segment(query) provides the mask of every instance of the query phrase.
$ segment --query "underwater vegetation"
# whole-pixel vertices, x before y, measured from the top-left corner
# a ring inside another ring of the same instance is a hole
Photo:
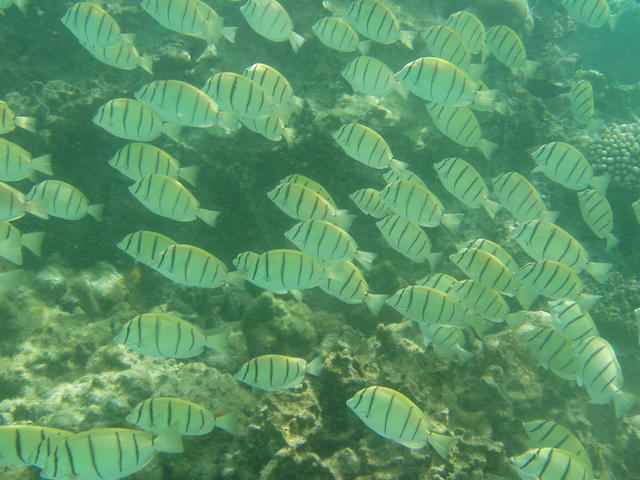
[[[224,0],[0,0],[0,326],[0,479],[118,480],[265,479],[417,479],[626,480],[640,477],[639,333],[640,323],[640,187],[640,69],[633,46],[639,42],[640,4],[626,0],[332,0],[328,1]]]

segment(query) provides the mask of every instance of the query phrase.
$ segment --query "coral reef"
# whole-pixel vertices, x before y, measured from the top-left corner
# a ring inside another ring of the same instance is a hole
[[[636,123],[606,124],[595,134],[591,136],[588,146],[590,155],[596,169],[600,173],[609,173],[614,183],[627,188],[635,192],[640,191],[640,124]]]

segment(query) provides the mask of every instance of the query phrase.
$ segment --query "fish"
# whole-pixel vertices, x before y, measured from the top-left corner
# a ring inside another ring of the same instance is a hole
[[[471,109],[467,107],[457,107],[433,103],[427,103],[426,108],[436,128],[443,134],[455,142],[464,146],[478,149],[486,159],[490,159],[498,148],[497,144],[483,138],[480,125],[475,115]]]
[[[406,164],[395,159],[394,158],[390,148],[382,136],[369,127],[356,123],[343,124],[338,130],[331,133],[334,139],[345,153],[356,161],[375,169],[385,169],[390,168],[395,169],[404,168]]]
[[[553,223],[558,216],[558,212],[553,211],[549,211],[542,197],[532,184],[523,176],[516,172],[506,172],[500,174],[493,179],[493,184],[494,190],[499,201],[505,209],[520,221],[526,221],[534,219],[543,219]]]
[[[0,257],[1,257],[17,265],[23,265],[22,246],[37,256],[41,256],[42,252],[42,245],[45,233],[43,232],[34,232],[23,234],[19,229],[8,222],[0,222]]]
[[[39,203],[46,205],[46,211],[48,215],[68,220],[78,220],[83,218],[88,215],[101,222],[104,208],[104,204],[90,204],[89,200],[84,193],[72,185],[58,180],[45,180],[34,185],[25,197],[27,201]]]
[[[509,457],[509,462],[512,463],[521,480],[529,480],[533,478],[540,480],[592,480],[593,476],[589,467],[573,454],[569,452],[558,448],[545,447],[543,448],[532,448],[517,456]]]
[[[564,450],[573,454],[585,465],[592,469],[591,460],[585,448],[575,435],[566,428],[551,420],[538,419],[527,422],[523,422],[523,426],[526,432],[532,447],[537,448],[551,447]]]
[[[118,150],[109,161],[108,164],[130,179],[136,181],[149,174],[159,174],[178,179],[181,178],[194,186],[197,185],[197,177],[199,170],[198,166],[181,167],[178,161],[172,156],[163,150],[151,144],[145,143],[137,142],[128,144]]]
[[[138,430],[119,428],[98,428],[75,434],[56,443],[41,474],[44,478],[57,479],[64,479],[76,477],[85,480],[113,480],[122,478],[141,470],[153,460],[156,452],[182,453],[183,449],[180,436],[167,431],[155,438],[151,433]]]
[[[585,222],[591,230],[597,237],[606,241],[606,249],[610,250],[619,244],[619,240],[612,233],[614,223],[613,220],[613,212],[611,206],[605,196],[594,189],[588,189],[577,192],[578,205],[581,215]]]
[[[125,236],[121,241],[117,243],[117,247],[135,260],[148,266],[151,266],[159,255],[170,246],[177,242],[166,236],[152,231],[139,230]]]
[[[284,7],[275,0],[249,0],[244,5],[240,7],[240,11],[251,28],[257,33],[265,38],[274,42],[289,42],[294,52],[297,53],[305,41],[304,37],[293,31],[294,26],[290,16]]]
[[[555,374],[564,379],[574,381],[576,377],[577,368],[575,355],[573,349],[573,343],[570,338],[549,326],[545,325],[526,325],[520,332],[534,356],[545,370],[550,370]]]
[[[509,306],[499,292],[475,281],[468,279],[469,280],[457,281],[450,285],[446,292],[462,303],[476,314],[498,325],[503,322],[510,311]]]
[[[355,0],[349,7],[344,15],[345,19],[353,26],[358,33],[377,43],[385,45],[390,45],[399,42],[407,48],[412,49],[415,32],[403,30],[401,30],[400,23],[393,12],[390,6],[380,0]],[[325,7],[328,3],[330,7],[330,2],[325,2]]]
[[[113,135],[128,140],[145,142],[153,140],[164,134],[173,140],[179,143],[180,126],[164,122],[161,116],[150,107],[135,99],[123,98],[118,98],[109,101],[99,108],[91,121]]]
[[[595,108],[594,103],[594,94],[592,84],[587,80],[583,79],[576,82],[572,87],[569,93],[570,105],[574,119],[581,125],[590,125],[590,129],[594,129],[601,124],[601,121],[594,121]]]
[[[500,62],[509,68],[515,74],[520,74],[527,78],[531,77],[539,66],[539,62],[535,62],[528,60],[524,45],[518,34],[509,27],[505,25],[497,25],[487,29],[485,40],[492,55]]]
[[[0,463],[11,466],[26,466],[31,465],[43,468],[46,462],[49,452],[46,447],[52,443],[44,442],[51,437],[53,443],[73,435],[73,432],[55,428],[41,426],[22,424],[17,425],[4,425],[0,426]]]
[[[378,254],[359,250],[356,242],[346,231],[334,224],[324,220],[316,219],[311,219],[296,224],[285,233],[285,237],[289,240],[298,248],[324,262],[346,262],[355,260],[366,269],[370,269]]]
[[[239,432],[235,413],[231,413],[220,416],[215,415],[208,409],[199,404],[178,398],[166,397],[154,397],[137,404],[126,418],[128,422],[148,431],[156,433],[161,433],[171,428],[178,431],[180,435],[192,436],[205,435],[209,433],[216,427],[235,435]]]
[[[472,247],[465,247],[460,249],[449,257],[452,262],[473,280],[481,284],[494,290],[509,296],[515,296],[525,309],[531,305],[537,296],[523,289],[519,280],[498,258],[487,251]]]
[[[449,289],[454,283],[458,282],[458,280],[452,276],[447,274],[441,273],[433,273],[422,278],[415,282],[414,285],[421,286],[425,286],[433,288],[441,291],[447,293]]]
[[[409,181],[428,188],[423,180],[416,174],[411,171],[407,168],[401,168],[397,169],[392,169],[388,170],[382,175],[387,184],[390,184],[398,180],[404,180]]]
[[[243,278],[241,272],[229,272],[223,262],[208,252],[195,246],[184,244],[173,244],[168,247],[153,260],[151,266],[168,279],[179,284],[203,288],[215,288],[227,284],[241,288],[243,284]]]
[[[256,357],[245,363],[232,377],[238,381],[259,389],[267,391],[275,391],[295,388],[301,385],[307,373],[316,377],[320,374],[323,364],[323,357],[319,356],[308,362],[301,358],[282,355],[270,354]]]
[[[431,243],[427,234],[419,225],[398,215],[391,215],[384,218],[375,223],[377,227],[388,244],[394,249],[409,259],[415,262],[420,263],[428,260],[432,268],[440,262],[444,255],[438,252],[432,252]]]
[[[328,278],[318,285],[326,293],[348,304],[357,304],[364,303],[369,309],[373,315],[377,316],[387,300],[388,295],[376,294],[370,293],[368,285],[362,273],[353,263],[348,261],[340,264],[335,270],[337,274],[334,278]]]
[[[151,75],[153,75],[153,68],[154,58],[150,56],[141,55],[137,49],[132,43],[123,41],[105,46],[98,46],[81,42],[82,46],[95,58],[102,63],[124,70],[133,70],[139,67]]]
[[[303,175],[299,174],[291,174],[284,178],[279,182],[280,184],[291,183],[297,184],[307,188],[311,190],[317,194],[321,197],[328,203],[335,208],[336,204],[335,202],[327,190],[319,183]]]
[[[611,30],[613,30],[619,17],[619,14],[613,15],[611,14],[607,0],[561,0],[562,5],[566,8],[568,13],[573,19],[582,24],[592,28],[599,28],[607,24]]]
[[[231,43],[235,43],[235,38],[237,31],[237,27],[224,27],[224,19],[218,15],[216,11],[205,2],[198,0],[142,0],[140,7],[164,27],[172,31],[204,40],[213,45],[217,44],[222,37]]]
[[[562,299],[560,300],[553,300],[548,302],[548,306],[551,314],[551,321],[554,329],[567,336],[574,342],[579,341],[586,337],[599,335],[598,329],[588,312],[583,312],[577,302],[572,300]]]
[[[395,74],[395,78],[415,95],[423,100],[456,107],[467,106],[477,109],[503,111],[503,106],[496,101],[497,91],[482,89],[480,83],[460,68],[448,61],[437,57],[421,57],[405,65],[400,71]]]
[[[36,120],[34,117],[24,116],[17,116],[8,104],[4,101],[0,101],[0,134],[3,134],[11,132],[16,128],[21,128],[31,132],[36,132]]]
[[[411,449],[419,449],[429,445],[443,458],[447,458],[449,449],[456,439],[433,431],[433,424],[426,414],[414,403],[401,393],[386,387],[378,386],[370,386],[360,390],[346,402],[348,407],[370,428],[380,435],[384,437]]]
[[[464,248],[475,248],[486,251],[500,260],[510,272],[514,272],[518,270],[519,266],[508,252],[500,245],[490,240],[479,238],[457,244],[456,247],[459,251]]]
[[[449,359],[456,358],[459,364],[465,364],[473,358],[473,354],[463,348],[465,341],[464,333],[462,328],[442,325],[420,325],[423,336],[425,347],[432,344],[437,354]]]
[[[114,343],[123,345],[143,355],[158,358],[190,358],[200,355],[207,348],[223,354],[227,353],[228,343],[226,334],[205,335],[201,329],[195,325],[174,315],[153,312],[137,315],[125,323],[114,339]]]
[[[620,419],[635,402],[633,395],[622,392],[623,383],[624,381],[621,367],[612,346],[604,339],[598,336],[591,336],[583,339],[574,346],[577,368],[577,385],[585,387],[592,401],[598,404],[606,404],[613,400],[616,417]]]
[[[411,182],[402,180],[398,180],[386,186],[380,193],[381,198],[396,214],[421,226],[428,227],[434,227],[442,225],[453,233],[459,228],[463,214],[449,214],[443,212],[444,208],[441,202],[427,187]]]
[[[512,232],[513,236],[524,251],[535,260],[553,260],[561,263],[569,267],[576,273],[586,272],[601,284],[606,283],[609,272],[613,265],[608,263],[599,263],[590,261],[589,255],[580,242],[559,226],[544,220],[531,220],[518,225]]]
[[[68,8],[61,20],[62,22],[78,40],[84,44],[99,47],[105,47],[125,41],[131,43],[133,40],[133,35],[129,34],[123,34],[119,25],[115,19],[101,7],[95,3],[83,1],[79,2]]]
[[[589,162],[579,150],[571,145],[564,142],[551,142],[540,147],[531,154],[537,166],[533,172],[541,172],[551,180],[571,190],[582,190],[591,187],[604,195],[611,178],[609,174],[595,176],[593,169]]]
[[[43,155],[32,159],[31,154],[15,143],[0,138],[0,180],[7,182],[19,181],[32,176],[34,172],[40,172],[46,175],[53,175],[51,163],[51,155]]]
[[[585,293],[583,283],[575,272],[569,267],[556,261],[550,260],[531,262],[521,267],[514,275],[524,286],[528,290],[542,296],[555,300],[566,298],[577,302],[583,311],[586,311],[602,297],[599,295],[593,295]]]
[[[248,118],[253,119],[266,117],[273,113],[277,113],[277,108],[270,96],[259,84],[248,78],[242,75],[231,72],[221,72],[208,79],[202,90],[207,95],[212,98],[220,111],[225,112],[231,112],[242,118]]]
[[[448,26],[458,33],[465,44],[472,54],[482,54],[485,47],[485,29],[482,23],[473,13],[466,11],[461,11],[452,14],[444,21],[443,25]]]
[[[272,200],[282,211],[294,219],[301,220],[317,219],[326,220],[337,225],[346,231],[353,221],[355,216],[350,215],[347,210],[338,209],[330,203],[321,195],[310,188],[297,183],[291,183],[289,182],[280,184],[267,193],[268,198]]]
[[[491,218],[494,218],[501,205],[489,199],[489,191],[486,184],[477,170],[467,162],[459,158],[447,158],[434,164],[436,173],[446,189],[455,197],[464,204],[472,208],[483,208]]]
[[[135,182],[129,189],[132,194],[141,204],[154,213],[161,216],[182,222],[187,222],[199,219],[210,226],[215,226],[216,220],[220,212],[213,210],[202,209],[199,202],[188,189],[177,180],[168,176],[157,174],[148,174]]]
[[[348,196],[364,214],[380,219],[386,216],[392,215],[393,211],[387,206],[381,197],[379,191],[372,188],[366,188],[355,191]]]
[[[433,25],[420,34],[430,52],[431,56],[444,59],[459,67],[464,71],[469,71],[472,63],[472,54],[458,33],[452,28],[446,25]]]
[[[383,96],[395,91],[404,98],[408,98],[408,90],[401,84],[395,80],[393,71],[384,63],[378,59],[370,56],[361,55],[350,61],[341,71],[341,75],[350,85],[354,90],[367,95],[378,96]]]
[[[31,201],[26,199],[23,193],[3,182],[0,182],[0,221],[9,221],[21,218],[28,213],[43,219],[48,219],[47,207],[45,203],[41,201]]]
[[[283,121],[288,120],[291,114],[299,113],[303,110],[304,103],[303,99],[294,95],[294,91],[290,83],[285,76],[273,67],[262,63],[255,63],[245,69],[243,75],[261,86],[271,98],[273,102],[278,108],[278,113],[282,116]]]
[[[312,27],[313,32],[315,33],[321,43],[327,47],[340,52],[348,53],[358,51],[363,55],[367,53],[369,48],[369,42],[365,41],[361,41],[359,36],[355,29],[344,19],[333,16],[324,17],[317,21]]]
[[[295,130],[285,126],[285,122],[281,116],[277,114],[271,114],[262,118],[240,118],[240,122],[247,128],[252,131],[261,135],[267,139],[273,141],[279,141],[284,138],[288,145],[291,146],[295,141]]]

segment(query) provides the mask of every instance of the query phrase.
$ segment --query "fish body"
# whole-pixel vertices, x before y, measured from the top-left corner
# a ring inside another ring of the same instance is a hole
[[[599,335],[597,327],[588,312],[583,312],[579,305],[576,301],[563,299],[548,302],[552,319],[553,328],[568,337],[574,342],[579,341],[586,337]]]
[[[35,232],[23,234],[20,230],[9,222],[0,222],[0,257],[4,258],[9,261],[17,265],[22,265],[23,261],[22,246],[38,256],[42,255],[42,244],[44,236],[44,232]]]
[[[380,0],[355,0],[348,9],[345,14],[345,19],[354,27],[357,32],[373,41],[384,45],[388,45],[400,42],[408,48],[413,48],[413,41],[414,33],[401,30],[399,22],[392,10],[386,3]]]
[[[247,128],[252,131],[261,135],[267,139],[273,141],[279,141],[283,139],[291,146],[295,140],[295,132],[293,129],[286,127],[283,117],[277,114],[271,114],[267,116],[259,118],[240,118],[240,122]]]
[[[614,221],[613,220],[613,212],[611,206],[606,197],[594,189],[587,189],[577,193],[578,203],[582,217],[591,230],[597,237],[605,240],[607,250],[611,249],[619,243],[618,239],[612,233]]]
[[[51,444],[47,439],[51,439],[53,443],[73,435],[73,432],[54,428],[31,425],[4,425],[0,427],[0,463],[11,466],[23,466],[32,465],[43,468],[47,460],[48,448]]]
[[[502,206],[520,221],[525,221],[535,219],[544,219],[552,222],[558,214],[549,211],[542,197],[532,184],[521,174],[514,172],[506,172],[499,175],[493,179],[494,190],[498,199]]]
[[[254,358],[244,364],[234,376],[236,380],[257,388],[268,391],[273,391],[289,389],[300,386],[307,373],[314,375],[319,375],[322,365],[322,357],[318,357],[309,362],[301,358],[293,357],[282,355],[263,355]]]
[[[367,215],[380,219],[386,216],[392,215],[393,211],[388,207],[380,195],[379,191],[372,188],[364,188],[356,191],[349,195],[349,196],[360,210]]]
[[[311,190],[317,194],[321,197],[328,203],[334,207],[337,207],[335,202],[327,190],[319,183],[303,175],[299,174],[291,174],[284,178],[279,182],[280,184],[291,183],[300,185],[307,188]]]
[[[577,122],[582,125],[587,125],[592,119],[595,112],[593,87],[589,81],[582,79],[574,84],[569,94],[570,102],[570,106],[574,117]]]
[[[374,169],[383,169],[395,167],[401,165],[394,159],[390,148],[382,136],[369,127],[356,123],[350,123],[342,126],[331,135],[345,153],[355,160]]]
[[[444,59],[459,67],[464,71],[468,71],[471,65],[472,53],[467,47],[462,38],[454,29],[446,25],[435,25],[420,33],[427,46],[431,55],[435,57]]]
[[[377,315],[385,304],[388,295],[374,294],[370,293],[368,284],[361,271],[351,262],[344,262],[334,271],[338,274],[333,278],[328,278],[319,285],[323,291],[348,304],[357,304],[364,303],[374,315]]]
[[[51,164],[51,155],[45,155],[38,157],[32,158],[31,154],[18,145],[0,138],[0,180],[9,182],[22,180],[29,177],[36,171],[49,175],[53,175]]]
[[[501,323],[510,311],[509,307],[504,299],[499,292],[473,280],[462,280],[454,283],[445,291],[455,298],[476,314],[497,324]]]
[[[117,244],[118,248],[126,253],[135,260],[140,262],[150,267],[161,253],[170,246],[177,242],[164,235],[154,232],[141,230],[127,235]]]
[[[425,347],[432,344],[437,354],[449,359],[457,358],[458,362],[463,364],[469,361],[473,355],[463,348],[466,342],[463,330],[462,328],[435,324],[437,325],[419,325],[423,336]]]
[[[458,281],[458,280],[450,275],[442,273],[433,273],[422,278],[415,282],[415,285],[421,286],[425,286],[433,288],[441,291],[447,293],[450,287]]]
[[[265,38],[274,42],[283,42],[288,41],[296,54],[305,40],[302,36],[293,31],[294,26],[290,16],[284,7],[275,0],[249,0],[239,9],[247,22],[254,31]]]
[[[573,454],[577,457],[587,466],[592,469],[591,462],[588,453],[580,441],[566,428],[551,420],[538,419],[523,423],[524,428],[529,438],[531,446],[535,448],[547,447],[558,448],[564,450]]]
[[[18,219],[22,217],[27,213],[37,216],[44,219],[49,219],[45,202],[28,201],[23,193],[3,182],[0,182],[0,221],[9,221]]]
[[[472,54],[480,54],[483,50],[485,43],[485,28],[481,21],[473,14],[467,11],[462,11],[451,14],[445,21],[444,25],[448,26],[457,32],[465,44]]]
[[[586,465],[577,457],[571,453],[559,448],[546,447],[542,448],[532,448],[521,454],[509,459],[513,465],[521,480],[530,480],[534,478],[540,480],[593,480],[593,475],[590,468]]]
[[[135,46],[131,42],[122,41],[120,42],[105,46],[97,46],[81,42],[83,47],[95,58],[102,63],[124,70],[133,70],[139,67],[153,76],[153,57],[141,55]]]
[[[577,368],[575,355],[572,348],[573,344],[570,338],[549,326],[536,326],[522,333],[522,335],[528,346],[543,368],[550,370],[561,378],[572,381],[576,379],[576,374]]]
[[[203,90],[217,105],[220,111],[227,112],[232,112],[241,117],[248,118],[262,118],[268,116],[276,111],[276,107],[268,93],[257,83],[250,79],[242,75],[231,72],[221,72],[208,79]]]
[[[115,19],[100,6],[91,2],[78,2],[67,10],[61,20],[62,22],[81,43],[97,47],[105,47],[119,43],[123,40],[121,29]]]
[[[297,113],[303,109],[304,100],[294,95],[293,89],[290,83],[283,74],[274,68],[268,65],[260,63],[255,63],[244,70],[243,75],[256,83],[265,90],[273,102],[278,108],[278,112],[286,122],[292,113]]]
[[[311,28],[322,44],[334,50],[347,53],[358,51],[365,53],[367,49],[366,43],[361,42],[358,34],[354,28],[345,20],[339,17],[331,16],[324,17],[317,21]]]
[[[32,117],[21,116],[17,116],[7,103],[3,101],[0,101],[0,134],[4,134],[12,131],[17,127],[30,131],[35,132],[35,127],[36,119]]]
[[[368,95],[379,96],[384,96],[395,90],[402,96],[406,98],[408,93],[405,87],[396,81],[392,70],[385,64],[381,61],[371,56],[358,56],[349,62],[340,73],[354,90]]]
[[[592,28],[599,28],[607,24],[612,28],[615,24],[616,17],[612,16],[609,7],[607,0],[562,0],[562,4],[567,10],[571,17],[580,23]]]
[[[102,219],[102,213],[104,208],[104,204],[90,204],[89,200],[84,193],[72,185],[58,180],[46,180],[34,185],[25,197],[27,201],[45,204],[48,215],[68,220],[78,220],[83,218],[88,215],[99,221]]]
[[[420,263],[428,260],[433,268],[442,258],[442,253],[433,253],[431,247],[431,243],[427,234],[419,225],[398,215],[392,215],[383,218],[375,224],[382,234],[387,243],[394,249],[412,261]]]
[[[518,270],[519,266],[508,252],[500,245],[490,240],[481,238],[477,239],[473,239],[456,245],[456,248],[460,249],[470,247],[486,251],[497,258],[506,266],[509,271],[514,272]]]
[[[530,77],[535,70],[538,64],[527,60],[526,50],[522,41],[518,34],[509,27],[505,25],[497,25],[488,29],[486,33],[486,42],[492,55],[499,61],[510,69],[515,73],[522,73],[526,77]]]

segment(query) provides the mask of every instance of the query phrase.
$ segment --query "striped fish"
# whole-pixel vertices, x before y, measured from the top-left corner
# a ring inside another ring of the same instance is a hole
[[[283,119],[284,118],[277,114],[271,114],[267,116],[259,118],[240,118],[240,122],[247,128],[252,131],[261,135],[267,139],[273,141],[279,141],[284,138],[288,145],[293,145],[295,138],[295,131],[291,128],[286,127]]]
[[[613,400],[616,416],[620,419],[635,402],[634,397],[621,391],[624,381],[622,371],[614,350],[608,342],[599,336],[585,337],[574,346],[577,368],[577,385],[585,387],[592,401],[598,404],[606,404]]]
[[[0,138],[0,180],[9,182],[21,180],[29,177],[36,171],[49,175],[53,175],[51,164],[51,155],[45,155],[33,158],[31,154],[16,144]]]
[[[606,241],[606,249],[610,250],[619,243],[618,239],[612,234],[613,226],[613,211],[607,199],[597,191],[593,189],[588,189],[577,193],[578,203],[581,214],[585,222],[596,236]]]
[[[479,54],[483,52],[485,41],[485,29],[481,21],[474,15],[466,10],[451,14],[445,21],[444,25],[448,26],[457,32],[465,44],[472,54]]]
[[[31,465],[43,468],[47,460],[47,457],[50,451],[47,447],[58,441],[73,435],[73,432],[63,430],[49,427],[44,427],[33,425],[2,425],[0,428],[0,463],[11,466],[26,466]],[[53,442],[45,442],[50,438]]]
[[[158,450],[169,453],[181,453],[183,450],[180,436],[174,435],[171,431],[167,431],[155,438],[149,433],[138,430],[118,428],[99,428],[72,435],[57,443],[49,456],[45,466],[42,471],[42,477],[53,479],[81,478],[85,480],[113,480],[123,478],[141,470],[149,464]]]
[[[371,268],[373,262],[377,256],[375,253],[360,251],[356,242],[346,231],[332,223],[317,219],[311,219],[296,224],[285,233],[285,237],[301,250],[315,257],[324,262],[346,262],[354,260],[367,269]]]
[[[431,55],[431,56],[441,58],[448,61],[457,66],[464,71],[470,71],[472,54],[465,44],[460,35],[451,27],[444,25],[434,25],[421,33],[421,35]]]
[[[155,258],[151,266],[168,279],[176,283],[184,285],[205,288],[214,288],[219,287],[226,283],[238,287],[243,287],[243,280],[240,272],[229,272],[223,262],[208,252],[195,246],[183,244],[172,244]]]
[[[241,12],[247,22],[254,31],[260,35],[274,42],[283,42],[288,41],[296,54],[306,39],[293,31],[293,23],[288,13],[282,5],[275,0],[247,0],[247,3],[240,7]]]
[[[347,53],[358,51],[363,54],[366,54],[369,48],[369,43],[361,41],[357,32],[347,21],[341,18],[333,16],[324,17],[317,21],[311,28],[323,45],[334,50]]]
[[[526,78],[531,77],[540,63],[527,60],[526,50],[522,41],[518,34],[506,25],[497,25],[488,29],[486,33],[486,42],[492,55],[499,61],[506,66],[515,74],[522,74]]]
[[[360,34],[377,43],[389,45],[399,42],[408,48],[412,49],[415,32],[401,30],[400,24],[392,10],[386,3],[380,0],[355,0],[350,6],[346,12],[345,17]]]
[[[246,251],[237,255],[234,259],[232,263],[238,270],[244,274],[252,268],[255,264],[259,258],[259,254],[250,251]]]
[[[18,219],[29,213],[43,219],[49,219],[46,209],[46,204],[40,201],[28,201],[23,193],[3,182],[0,182],[0,221],[9,221]]]
[[[139,67],[153,76],[153,57],[141,55],[135,46],[131,43],[123,41],[106,46],[97,46],[81,42],[83,47],[95,58],[102,63],[124,70],[133,70]]]
[[[260,63],[255,63],[244,70],[243,75],[261,86],[267,93],[278,107],[278,112],[283,116],[283,120],[287,120],[292,113],[299,113],[302,109],[304,104],[304,100],[294,95],[294,91],[289,82],[284,75],[274,68],[268,65]]]
[[[159,174],[174,178],[181,178],[195,186],[197,182],[197,176],[199,169],[197,166],[181,167],[178,161],[172,156],[163,150],[151,144],[138,142],[128,144],[118,150],[109,161],[109,165],[113,167],[127,177],[135,181],[149,174]]]
[[[561,2],[568,12],[571,17],[578,22],[592,28],[598,28],[608,24],[611,29],[614,28],[619,17],[611,14],[607,0],[563,0]]]
[[[553,328],[565,335],[575,342],[580,340],[586,337],[599,335],[598,330],[591,317],[588,312],[583,312],[578,303],[572,300],[561,299],[547,302],[552,316],[552,322]]]
[[[535,448],[551,447],[567,451],[579,458],[582,463],[591,468],[591,461],[586,450],[580,441],[566,428],[551,420],[538,419],[523,423],[524,428],[527,433],[531,446]]]
[[[342,126],[332,134],[334,139],[346,154],[355,160],[374,169],[399,168],[405,168],[405,164],[394,159],[390,148],[382,136],[370,128],[357,123],[350,123]]]
[[[316,376],[321,372],[323,361],[323,357],[317,357],[310,362],[308,362],[301,358],[293,357],[282,355],[264,355],[254,358],[244,364],[233,378],[248,385],[262,390],[273,391],[295,388],[300,386],[307,373]]]
[[[334,207],[337,205],[329,193],[322,185],[315,181],[303,175],[299,174],[291,174],[284,178],[279,182],[280,184],[291,183],[297,184],[307,188],[311,190],[317,194],[321,197],[328,203]]]
[[[456,358],[459,364],[464,364],[473,358],[472,354],[463,348],[466,342],[463,330],[462,328],[442,325],[420,325],[425,347],[427,347],[432,344],[437,354],[449,359]]]
[[[457,107],[433,103],[427,103],[426,108],[436,128],[443,134],[455,142],[464,146],[478,149],[487,159],[491,158],[498,145],[483,138],[480,125],[475,115],[471,109],[467,107]]]
[[[480,238],[478,239],[474,239],[457,244],[456,247],[459,250],[463,248],[475,248],[486,251],[497,258],[506,266],[509,271],[514,272],[518,270],[519,266],[508,252],[501,246],[490,240]]]
[[[203,89],[206,94],[212,98],[217,105],[220,111],[228,112],[232,112],[241,117],[250,118],[263,118],[271,114],[276,112],[276,107],[268,93],[257,83],[250,79],[242,75],[231,72],[221,72],[208,79]]]
[[[388,66],[381,61],[373,57],[367,56],[358,56],[349,62],[341,72],[341,74],[354,90],[369,95],[378,96],[382,96],[394,91],[398,92],[403,98],[407,98],[408,92],[404,86],[395,80],[393,72]]]
[[[570,338],[549,326],[541,325],[533,326],[529,325],[520,331],[528,346],[538,361],[544,369],[549,370],[560,377],[567,380],[575,380],[577,371],[576,360],[572,347],[573,343]]]
[[[518,225],[511,233],[524,251],[535,260],[553,260],[561,263],[569,267],[576,273],[585,271],[600,283],[605,283],[612,264],[591,262],[587,252],[584,248],[573,236],[557,225],[543,220],[531,220]]]
[[[463,215],[461,214],[447,214],[443,212],[444,208],[439,199],[427,188],[421,185],[411,182],[402,180],[398,180],[386,186],[380,193],[381,198],[395,213],[422,226],[429,227],[435,227],[441,224],[446,227],[449,231],[454,232],[458,229]]]
[[[13,131],[16,127],[24,129],[32,132],[36,132],[36,119],[32,117],[22,116],[17,116],[7,103],[3,101],[0,101],[0,134],[4,134]]]
[[[171,428],[176,429],[180,435],[204,435],[210,433],[214,427],[220,428],[232,434],[237,434],[237,420],[236,415],[232,413],[220,416],[214,415],[210,410],[196,403],[177,398],[163,397],[156,397],[143,401],[136,405],[127,417],[127,421],[145,430],[156,433],[160,433]]]
[[[589,81],[582,79],[574,84],[569,94],[570,102],[570,106],[574,117],[577,122],[582,125],[588,125],[593,119],[595,111],[593,87]]]
[[[477,109],[486,110],[501,110],[502,106],[496,101],[496,90],[481,90],[479,82],[475,80],[467,73],[455,65],[443,59],[432,57],[422,57],[407,64],[400,71],[395,74],[395,78],[419,98],[436,103],[453,106],[470,106]]]
[[[44,232],[35,232],[22,234],[21,231],[10,223],[5,221],[0,223],[0,257],[1,257],[17,265],[23,265],[23,260],[22,249],[23,247],[35,254],[37,256],[41,256],[42,252],[42,245],[44,237]]]
[[[525,221],[535,219],[543,219],[553,223],[557,217],[558,213],[549,211],[542,197],[532,184],[523,176],[516,172],[508,172],[500,174],[493,179],[494,190],[502,206],[520,221]]]
[[[540,171],[551,180],[569,189],[576,190],[581,190],[592,187],[604,196],[610,179],[610,175],[594,176],[593,169],[589,162],[579,150],[571,145],[563,142],[551,142],[540,147],[531,154],[537,165],[536,171]]]
[[[140,230],[125,236],[116,246],[135,260],[149,266],[153,265],[161,253],[170,246],[177,242],[164,235],[150,231]]]
[[[182,222],[187,222],[199,219],[213,227],[220,212],[212,210],[201,209],[199,202],[188,189],[175,179],[167,176],[156,174],[149,174],[136,181],[129,189],[135,198],[149,210],[161,216]]]
[[[364,188],[356,191],[349,195],[349,197],[363,213],[379,219],[393,214],[393,211],[388,207],[380,196],[380,192],[372,188]]]
[[[81,43],[99,47],[104,47],[116,44],[125,41],[132,41],[132,35],[123,35],[119,26],[115,19],[102,8],[94,3],[90,2],[78,2],[67,10],[61,20],[62,22]]]
[[[472,280],[465,280],[463,281],[457,281],[450,286],[446,292],[455,298],[476,314],[488,320],[493,321],[496,325],[503,322],[510,310],[506,302],[499,292],[486,286]]]
[[[226,334],[206,336],[200,328],[178,317],[164,313],[145,313],[136,316],[125,324],[114,339],[115,343],[124,345],[141,354],[148,356],[162,358],[190,358],[200,355],[207,348],[220,352],[226,352],[227,346],[227,338]]]
[[[433,432],[432,422],[420,408],[402,394],[389,388],[378,386],[372,386],[360,390],[346,402],[348,407],[370,428],[380,435],[411,449],[420,449],[429,444],[442,458],[446,459],[451,445],[454,441],[453,437]]]
[[[163,118],[150,107],[137,100],[126,98],[120,98],[111,100],[99,108],[91,121],[113,135],[132,141],[152,141],[164,133],[175,141],[179,142],[179,126],[163,122]]]
[[[363,303],[368,307],[372,314],[377,316],[384,305],[388,297],[387,295],[374,294],[370,293],[368,285],[361,271],[351,262],[344,262],[334,270],[336,274],[334,278],[328,278],[319,285],[323,291],[348,304],[358,304]]]
[[[234,44],[237,27],[224,27],[224,22],[217,12],[206,3],[199,0],[142,0],[140,7],[167,29],[186,35],[204,40],[213,45],[217,44],[222,37]]]
[[[416,174],[412,172],[407,168],[403,168],[399,169],[391,169],[387,171],[382,175],[387,184],[390,184],[398,180],[404,180],[412,182],[426,187],[425,182]]]
[[[583,311],[587,311],[591,306],[602,297],[598,295],[592,295],[584,293],[584,288],[582,282],[576,273],[568,266],[552,260],[546,260],[526,264],[513,275],[521,282],[526,289],[539,295],[547,297],[551,299],[561,299],[565,298],[576,301],[580,306]]]
[[[441,291],[446,293],[449,289],[454,283],[458,282],[458,280],[450,275],[442,273],[434,273],[422,278],[415,282],[414,284],[418,286],[425,286],[433,288]]]
[[[530,449],[520,455],[512,457],[509,460],[514,466],[521,479],[527,479],[534,478],[540,480],[593,480],[593,475],[590,468],[582,462],[580,458],[569,452],[558,448],[545,447]]]
[[[322,196],[310,188],[297,183],[282,183],[266,194],[282,211],[293,218],[300,220],[318,219],[325,220],[335,224],[344,229],[347,230],[353,221],[354,216],[348,214],[348,210],[343,210],[337,209]]]
[[[278,294],[291,293],[296,300],[300,301],[302,296],[299,290],[311,288],[319,285],[328,277],[325,268],[321,262],[309,254],[294,250],[280,249],[271,250],[261,254],[246,266],[243,278],[259,287]],[[234,265],[241,270],[236,264],[237,258]]]
[[[501,205],[489,199],[489,191],[486,184],[477,170],[467,162],[458,158],[448,158],[434,164],[436,172],[443,185],[450,193],[464,204],[472,208],[483,208],[491,218],[494,218]]]
[[[376,225],[389,245],[394,249],[412,261],[420,263],[428,260],[431,267],[435,267],[443,257],[443,253],[436,253],[431,251],[431,243],[427,234],[419,225],[400,216],[396,215],[392,215],[384,218],[377,222]]]
[[[103,204],[91,204],[85,194],[75,187],[65,182],[57,180],[46,180],[34,185],[25,197],[27,201],[39,203],[46,205],[46,210],[48,215],[68,220],[78,220],[84,218],[87,214],[98,221],[102,221]]]

